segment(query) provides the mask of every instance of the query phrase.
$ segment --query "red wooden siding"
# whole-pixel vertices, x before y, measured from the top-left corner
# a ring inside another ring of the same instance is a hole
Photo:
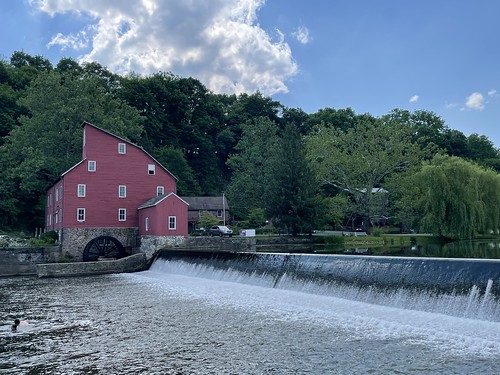
[[[55,184],[50,188],[46,195],[45,210],[46,230],[60,230],[63,226],[63,203],[64,195],[63,180],[61,179]]]
[[[137,207],[157,194],[157,186],[163,186],[165,193],[176,192],[176,180],[174,176],[141,148],[90,124],[84,123],[84,135],[83,160],[63,174],[60,184],[63,191],[63,198],[64,206],[62,224],[63,228],[80,227],[139,227]],[[77,221],[77,208],[85,208],[85,222]],[[77,197],[78,184],[85,184],[85,197]],[[126,185],[126,198],[119,198],[119,185]],[[119,221],[118,215],[119,209],[126,209],[126,221]],[[126,148],[126,154],[119,154],[118,149],[118,143],[124,143]],[[88,161],[95,161],[96,168],[95,172],[88,171]],[[155,175],[148,174],[148,168],[150,164],[155,165]],[[55,184],[47,193],[54,195]],[[47,216],[53,207],[47,206]],[[46,229],[57,229],[49,227],[49,221]]]
[[[139,209],[139,235],[170,236],[182,236],[187,237],[188,233],[188,204],[175,194],[172,193],[165,196],[158,202],[153,205]],[[176,229],[169,229],[169,217],[175,217],[176,223]],[[146,217],[149,223],[147,230],[146,229]]]

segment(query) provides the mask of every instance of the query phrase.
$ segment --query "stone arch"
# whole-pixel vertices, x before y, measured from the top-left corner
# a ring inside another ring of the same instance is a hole
[[[125,249],[118,239],[110,236],[100,236],[95,238],[88,242],[84,249],[83,254],[83,261],[95,261],[101,258],[110,258],[117,259],[121,258],[125,256]]]

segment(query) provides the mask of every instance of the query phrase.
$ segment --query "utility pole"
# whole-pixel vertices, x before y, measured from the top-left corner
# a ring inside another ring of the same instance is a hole
[[[222,198],[223,215],[223,224],[225,227],[226,223],[225,202],[225,196],[223,191]]]

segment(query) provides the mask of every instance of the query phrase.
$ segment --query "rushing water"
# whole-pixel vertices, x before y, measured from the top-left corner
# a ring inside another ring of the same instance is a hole
[[[466,293],[435,296],[431,293],[424,293],[405,304],[391,304],[378,293],[366,301],[366,290],[339,284],[337,293],[322,283],[280,279],[280,283],[270,282],[263,273],[246,273],[230,267],[226,269],[174,259],[158,259],[149,271],[139,273],[63,279],[9,278],[0,279],[0,373],[5,374],[375,374],[500,374],[500,323],[498,317],[498,300],[483,287],[472,288]],[[29,321],[30,325],[22,327],[18,333],[10,333],[10,322],[17,317]],[[490,306],[486,315],[474,317],[455,311],[466,308],[479,313],[486,305]],[[405,299],[404,293],[392,293],[390,300]],[[425,311],[423,301],[433,305],[432,311]]]

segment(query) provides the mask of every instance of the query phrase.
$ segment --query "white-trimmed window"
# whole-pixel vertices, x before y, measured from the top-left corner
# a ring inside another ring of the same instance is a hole
[[[47,219],[48,225],[52,225],[52,217],[49,213],[49,215],[47,215]]]
[[[55,201],[57,202],[59,199],[59,188],[56,188],[55,191],[56,195],[55,193]]]
[[[77,191],[77,197],[86,197],[86,184],[78,184]]]
[[[59,196],[62,201],[63,195],[63,188],[61,185],[60,189],[60,193]]]
[[[55,214],[55,224],[57,224],[59,222],[58,217],[59,219],[59,215],[57,211]]]
[[[146,232],[149,231],[149,217],[146,217],[145,220],[145,230]]]
[[[124,208],[119,208],[118,211],[118,220],[121,221],[126,221],[126,209]]]
[[[77,221],[80,222],[84,222],[85,220],[85,216],[86,216],[85,212],[85,208],[77,208]]]
[[[118,191],[119,193],[119,198],[126,198],[126,185],[119,185]]]
[[[168,229],[171,230],[175,230],[176,228],[176,216],[169,216],[168,219]]]
[[[155,164],[148,164],[148,174],[151,175],[155,175]]]
[[[121,154],[126,154],[126,144],[124,143],[118,143],[118,153]]]
[[[165,194],[164,193],[164,186],[157,186],[157,196]]]
[[[217,217],[222,217],[222,210],[218,209],[220,210],[217,210]]]
[[[47,195],[47,207],[51,206],[50,205],[50,195]]]
[[[61,208],[59,211],[59,219],[62,224],[63,221],[63,212]]]
[[[90,160],[88,162],[88,171],[91,172],[95,172],[96,170],[96,161]]]

